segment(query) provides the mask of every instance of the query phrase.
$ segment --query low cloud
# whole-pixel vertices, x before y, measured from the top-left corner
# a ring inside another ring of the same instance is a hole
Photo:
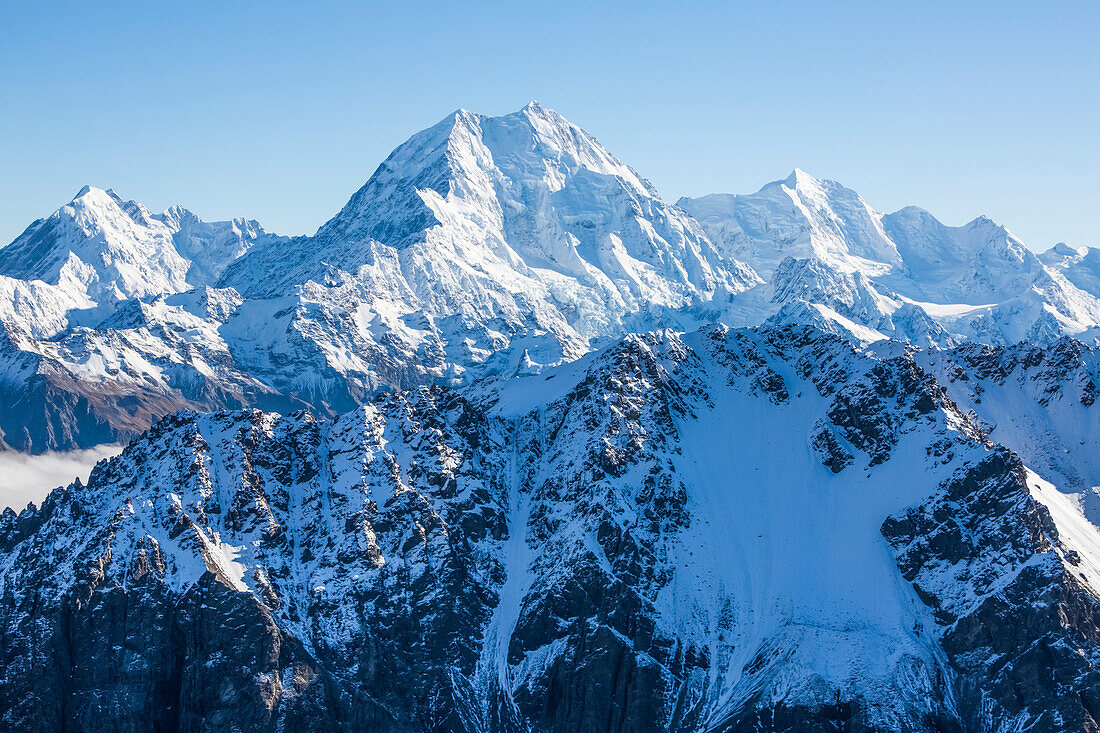
[[[32,455],[11,451],[0,451],[0,512],[5,506],[20,512],[30,501],[38,505],[55,488],[69,484],[77,477],[86,482],[92,468],[98,461],[118,454],[123,448],[118,445],[102,445],[88,449],[65,452],[53,452],[37,455]]]

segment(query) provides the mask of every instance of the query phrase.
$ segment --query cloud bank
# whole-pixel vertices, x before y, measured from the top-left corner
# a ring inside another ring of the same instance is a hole
[[[66,452],[51,452],[39,455],[31,455],[10,451],[0,451],[0,512],[6,506],[19,512],[31,501],[37,505],[55,488],[71,483],[77,477],[86,482],[92,468],[99,460],[116,455],[122,450],[123,446],[111,444],[98,446],[88,449]]]

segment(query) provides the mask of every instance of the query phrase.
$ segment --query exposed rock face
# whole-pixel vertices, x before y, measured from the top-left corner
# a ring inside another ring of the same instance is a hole
[[[955,684],[958,700],[972,701],[973,707],[960,707],[961,721],[967,729],[981,730],[994,719],[1002,729],[1098,730],[1100,607],[1093,590],[1069,569],[1081,560],[1058,543],[1058,531],[1047,509],[1028,495],[1029,473],[1015,456],[1000,448],[983,461],[945,484],[930,502],[884,522],[883,533],[899,553],[899,567],[946,629],[940,640],[957,674]]]
[[[810,328],[736,330],[716,326],[682,337],[667,331],[636,337],[541,375],[477,384],[462,392],[443,386],[382,395],[333,421],[247,410],[204,416],[185,411],[162,420],[81,483],[54,492],[39,509],[0,515],[0,722],[13,730],[168,730],[599,731],[849,730],[1048,731],[1097,729],[1100,647],[1099,534],[1064,497],[965,413],[911,348],[869,351]]]
[[[961,409],[974,417],[995,441],[1010,448],[1022,458],[1025,464],[1067,493],[1073,494],[1091,523],[1100,524],[1100,414],[1094,407],[1100,376],[1100,350],[1066,337],[1047,347],[1024,343],[1009,347],[995,347],[970,343],[951,350],[918,352],[915,359],[934,376]]]

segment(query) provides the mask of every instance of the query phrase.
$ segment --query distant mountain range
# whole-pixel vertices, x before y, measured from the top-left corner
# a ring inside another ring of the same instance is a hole
[[[1037,257],[1004,228],[982,217],[956,229],[913,207],[886,216],[872,210],[853,190],[797,172],[748,196],[717,194],[666,205],[648,182],[605,150],[593,137],[552,111],[533,103],[517,113],[495,118],[459,111],[398,147],[338,214],[311,237],[275,237],[253,221],[205,222],[178,206],[158,215],[109,191],[86,187],[69,203],[0,250],[0,442],[11,449],[34,452],[128,439],[156,417],[182,407],[208,409],[249,405],[286,410],[300,405],[330,415],[352,408],[380,388],[438,383],[461,384],[480,377],[531,372],[575,358],[626,334],[664,327],[692,329],[717,320],[735,326],[807,322],[865,343],[888,336],[922,345],[1050,343],[1067,334],[1095,344],[1100,322],[1100,253],[1058,246]]]

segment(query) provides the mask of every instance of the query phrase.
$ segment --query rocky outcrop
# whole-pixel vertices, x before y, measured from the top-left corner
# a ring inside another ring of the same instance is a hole
[[[1057,731],[1100,729],[1097,702],[1100,698],[1100,601],[1063,564],[1079,562],[1060,545],[1058,531],[1047,509],[1028,494],[1028,473],[1016,456],[1001,448],[983,460],[960,470],[930,502],[884,522],[883,534],[898,552],[898,565],[942,626],[941,644],[955,673],[955,695],[970,704],[960,707],[961,721],[967,730],[1019,729]]]

